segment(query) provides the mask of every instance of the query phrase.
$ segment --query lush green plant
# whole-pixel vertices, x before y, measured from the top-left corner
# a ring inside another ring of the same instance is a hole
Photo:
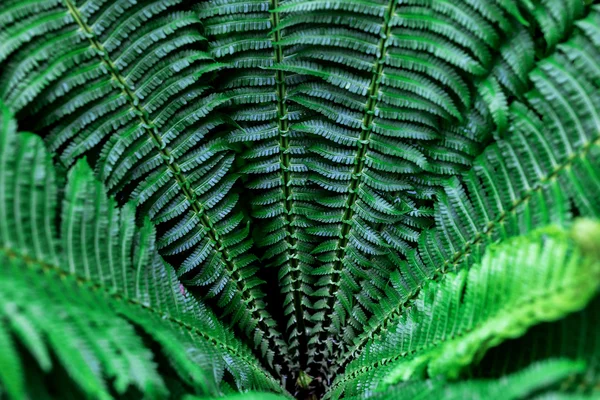
[[[600,391],[600,6],[579,0],[1,0],[0,15],[0,398],[203,398],[260,399],[327,397],[332,399],[469,398],[594,398]]]

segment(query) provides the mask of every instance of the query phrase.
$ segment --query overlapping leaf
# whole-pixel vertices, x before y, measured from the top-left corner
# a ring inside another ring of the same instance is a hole
[[[481,379],[450,385],[438,377],[399,385],[392,378],[461,371],[473,353],[447,370],[439,366],[438,344],[409,318],[428,319],[416,305],[438,300],[432,287],[473,275],[489,245],[549,225],[567,226],[575,216],[598,218],[600,211],[599,141],[600,111],[600,8],[582,0],[210,0],[199,2],[184,0],[137,1],[121,0],[5,0],[0,7],[0,94],[26,127],[43,136],[56,162],[74,170],[65,196],[73,200],[67,208],[57,203],[52,179],[28,186],[28,174],[38,179],[50,165],[42,155],[4,154],[29,173],[10,175],[21,191],[0,193],[0,203],[31,201],[47,213],[33,213],[46,233],[63,219],[84,226],[77,245],[54,245],[43,240],[38,231],[13,223],[31,215],[17,208],[0,210],[0,233],[37,258],[77,273],[78,279],[47,288],[44,281],[25,284],[37,275],[51,277],[53,269],[38,265],[28,278],[16,278],[1,289],[23,303],[38,290],[55,300],[57,313],[63,307],[88,322],[101,317],[83,307],[95,298],[120,315],[124,332],[144,332],[146,320],[132,321],[136,314],[96,287],[78,310],[66,303],[88,280],[124,291],[144,304],[180,293],[186,301],[193,295],[178,286],[178,279],[221,311],[219,316],[234,324],[298,396],[317,394],[348,366],[350,371],[336,383],[334,395],[376,396],[460,396],[468,391],[482,395],[505,384],[502,377],[530,364],[514,362],[509,355],[503,362],[514,367],[487,376],[474,364],[468,372]],[[261,375],[229,363],[225,380],[218,365],[214,380],[186,374],[193,370],[183,357],[169,358],[180,377],[152,375],[153,366],[148,363],[148,392],[160,397],[166,388],[180,396],[191,388],[210,396],[245,388],[268,389]],[[560,379],[581,367],[581,363],[544,363],[545,358],[586,358],[586,375],[576,380],[590,392],[594,386],[595,364],[579,352],[550,352],[543,357],[523,357],[538,363],[520,374],[508,376],[516,393],[531,393],[543,371]],[[124,240],[137,250],[126,255],[134,265],[152,265],[153,277],[130,287],[113,273],[116,250],[107,255],[100,249],[118,247]],[[99,357],[96,363],[110,380],[85,389],[90,393],[145,391],[120,363]],[[418,359],[406,354],[389,355],[378,343],[399,334],[421,338]],[[135,201],[118,212],[110,198],[84,195],[103,191],[77,161],[87,155],[97,177],[120,202]],[[45,369],[41,348],[24,336],[18,338]],[[13,325],[0,333],[2,347],[11,348],[15,332]],[[3,382],[16,382],[19,369],[1,368]],[[465,309],[490,299],[467,294]],[[60,224],[55,237],[74,236],[74,229]],[[76,214],[82,209],[108,215],[107,220]],[[273,293],[275,284],[282,295],[267,304],[264,293]],[[177,272],[150,257],[155,249]],[[61,211],[57,221],[45,216],[57,206]],[[30,302],[33,309],[48,301],[41,297]],[[146,219],[157,225],[156,245],[151,228]],[[282,336],[271,312],[287,330]],[[523,385],[523,376],[535,378],[531,386]],[[147,342],[131,346],[143,353]],[[518,322],[507,317],[506,327]],[[254,366],[249,352],[243,358]],[[574,332],[589,332],[578,325]]]
[[[529,75],[535,88],[526,95],[527,103],[514,102],[509,109],[510,126],[505,138],[492,143],[474,163],[473,167],[461,179],[453,178],[447,182],[435,206],[436,226],[421,233],[418,249],[408,253],[407,260],[391,258],[398,267],[392,274],[383,298],[374,306],[374,315],[364,326],[364,333],[357,336],[342,358],[342,364],[374,334],[383,328],[391,316],[401,312],[404,303],[413,296],[430,280],[473,263],[472,257],[489,243],[525,233],[534,228],[553,223],[563,224],[571,218],[571,203],[580,215],[598,218],[600,205],[595,194],[598,189],[598,141],[600,130],[598,123],[599,100],[594,89],[599,82],[584,66],[575,53],[566,54],[566,50],[576,43],[584,43],[590,51],[599,51],[593,41],[593,28],[589,28],[591,22],[598,19],[598,10],[593,10],[587,17],[579,22],[573,37],[559,47],[556,53],[540,62],[539,66]]]
[[[332,387],[331,395],[334,399],[343,394],[350,396],[382,391],[395,383],[425,376],[457,378],[462,370],[489,349],[507,339],[520,336],[530,327],[541,322],[559,319],[568,313],[582,309],[597,293],[600,286],[600,259],[596,248],[588,245],[600,241],[600,224],[584,220],[573,225],[570,232],[554,227],[538,229],[528,235],[510,239],[499,245],[490,247],[481,261],[468,270],[464,269],[456,274],[448,273],[438,282],[430,281],[402,313],[387,324],[385,331],[366,344],[360,355],[348,365],[345,372]]]
[[[420,232],[434,222],[433,199],[445,184],[444,177],[456,175],[467,169],[494,132],[500,137],[508,128],[508,104],[512,98],[522,98],[529,85],[528,73],[534,66],[536,31],[541,31],[550,51],[568,34],[575,21],[585,15],[583,4],[575,2],[563,3],[557,13],[571,16],[560,25],[550,27],[544,17],[551,9],[550,5],[512,2],[437,2],[414,0],[406,2],[370,0],[357,2],[335,1],[284,1],[277,10],[283,17],[279,25],[283,35],[279,43],[290,55],[273,67],[277,70],[312,77],[289,91],[289,100],[311,111],[290,127],[305,133],[311,141],[304,163],[308,170],[308,181],[315,188],[305,212],[318,225],[305,230],[323,242],[312,251],[320,266],[312,272],[318,279],[315,284],[311,355],[319,354],[314,362],[324,374],[362,331],[385,291],[389,276],[416,245]]]
[[[0,37],[5,44],[0,55],[4,62],[0,79],[3,99],[11,109],[36,118],[35,129],[49,132],[45,142],[67,167],[83,155],[92,153],[97,175],[112,192],[136,200],[141,217],[149,216],[158,226],[158,246],[160,254],[176,262],[177,272],[186,285],[206,286],[206,296],[216,298],[225,315],[245,332],[272,365],[275,353],[285,361],[286,348],[273,320],[266,310],[261,280],[256,277],[257,258],[247,251],[253,246],[241,208],[236,206],[239,196],[232,188],[239,176],[233,169],[234,152],[226,137],[230,130],[226,117],[217,112],[220,105],[242,101],[239,95],[214,92],[209,86],[215,72],[224,67],[207,50],[199,17],[184,0],[140,2],[98,0],[87,2],[45,0],[31,3],[9,2],[0,11],[4,22],[0,27]]]
[[[32,134],[15,134],[15,124],[6,108],[1,107],[0,124],[0,211],[2,215],[0,234],[0,263],[2,270],[0,284],[0,339],[3,343],[1,384],[12,398],[36,397],[35,390],[51,390],[46,386],[25,384],[41,373],[66,374],[73,385],[58,385],[45,396],[61,396],[71,390],[80,391],[85,397],[109,399],[113,393],[123,394],[134,389],[150,398],[167,398],[166,365],[159,366],[157,357],[168,360],[174,375],[181,384],[199,394],[218,394],[220,382],[225,379],[241,390],[255,388],[278,391],[279,386],[246,346],[236,339],[232,331],[225,328],[213,313],[181,285],[172,267],[165,262],[156,251],[154,228],[146,217],[141,228],[135,224],[135,208],[131,202],[119,209],[114,199],[107,196],[103,185],[95,179],[85,160],[81,160],[69,171],[65,188],[61,175],[57,173],[41,140]],[[16,349],[25,349],[35,361],[35,365],[26,360]]]
[[[290,128],[290,124],[300,116],[300,110],[287,102],[288,92],[305,77],[268,69],[275,64],[282,62],[286,55],[281,44],[280,17],[277,11],[278,0],[248,1],[213,0],[201,4],[198,11],[210,40],[209,49],[215,59],[227,65],[223,79],[219,81],[219,90],[235,99],[225,112],[239,125],[227,136],[230,143],[248,143],[252,145],[241,154],[242,166],[239,171],[248,177],[245,188],[250,189],[255,243],[264,251],[263,258],[269,267],[276,268],[284,300],[283,306],[287,321],[289,351],[293,355],[295,371],[306,368],[306,331],[311,304],[308,299],[311,293],[309,272],[315,259],[309,254],[313,247],[312,240],[302,229],[313,224],[302,215],[303,205],[312,192],[306,190],[306,168],[302,161],[306,152],[306,141],[300,132]]]

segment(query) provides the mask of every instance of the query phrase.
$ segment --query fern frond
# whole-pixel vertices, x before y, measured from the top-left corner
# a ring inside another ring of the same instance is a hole
[[[114,198],[108,197],[104,186],[94,178],[91,168],[81,159],[69,170],[65,186],[40,138],[31,134],[16,134],[14,121],[6,108],[2,107],[0,126],[0,207],[3,219],[0,232],[0,254],[3,278],[0,285],[0,330],[14,376],[0,375],[0,382],[13,398],[23,398],[30,389],[24,384],[30,373],[56,373],[62,368],[81,392],[92,398],[112,398],[111,391],[123,394],[133,387],[150,398],[166,398],[168,389],[156,362],[159,356],[168,360],[178,380],[200,394],[218,394],[221,380],[227,379],[240,390],[260,387],[266,390],[281,391],[277,381],[265,371],[249,349],[235,338],[232,331],[226,329],[212,312],[181,285],[173,269],[157,254],[154,228],[146,217],[141,228],[135,224],[135,206],[129,203],[119,209]],[[15,350],[24,349],[36,360],[37,367],[32,370]]]
[[[335,1],[310,3],[300,2],[282,3],[284,39],[279,43],[290,48],[290,57],[271,67],[278,70],[311,76],[310,80],[290,93],[289,99],[310,111],[294,126],[310,135],[315,156],[305,159],[309,180],[319,193],[311,208],[315,221],[324,222],[323,212],[340,217],[327,219],[329,236],[339,234],[338,245],[314,249],[318,262],[328,266],[318,269],[314,299],[318,303],[325,298],[327,305],[312,317],[318,321],[313,330],[314,352],[324,355],[317,362],[326,375],[333,357],[342,353],[362,329],[365,320],[378,309],[374,300],[384,294],[373,288],[366,293],[360,289],[373,284],[368,264],[355,265],[356,253],[369,258],[371,264],[388,265],[382,270],[392,272],[395,268],[391,248],[405,257],[417,244],[418,235],[410,234],[400,237],[399,232],[417,232],[433,224],[432,198],[444,185],[444,176],[453,176],[469,167],[494,130],[502,132],[508,128],[508,99],[522,97],[528,86],[528,73],[533,67],[533,30],[527,30],[527,25],[537,27],[533,12],[525,7],[521,9],[510,2],[483,6],[475,2],[459,3],[412,0],[407,2],[383,1],[348,3]],[[347,201],[335,211],[317,206],[324,198],[343,194]],[[572,6],[569,28],[584,14],[584,8]],[[380,201],[373,203],[373,197],[360,197],[367,187]],[[561,39],[568,34],[568,29],[557,33]],[[392,214],[382,212],[382,203],[386,210],[395,209]],[[336,154],[323,150],[336,146]],[[337,349],[332,353],[333,342],[337,342]],[[546,12],[545,4],[537,8]],[[386,287],[378,283],[371,287]],[[330,275],[321,275],[325,269]]]
[[[240,74],[224,81],[220,86],[224,93],[229,93],[232,86],[238,86],[242,80],[245,84],[240,93],[249,94],[258,88],[271,96],[254,100],[251,104],[263,108],[264,118],[241,118],[235,114],[236,106],[226,112],[240,125],[228,135],[230,143],[252,142],[252,147],[241,155],[246,161],[240,172],[248,176],[247,188],[252,189],[254,198],[252,202],[256,228],[253,233],[257,245],[265,250],[263,257],[269,266],[278,269],[279,282],[284,299],[284,314],[289,317],[287,325],[289,349],[295,361],[294,370],[306,369],[306,333],[310,304],[306,299],[310,294],[311,279],[307,274],[315,260],[309,253],[313,245],[301,231],[301,227],[306,224],[297,213],[298,205],[296,198],[303,190],[305,169],[302,160],[305,155],[303,133],[293,129],[290,122],[297,118],[289,111],[288,98],[296,84],[294,75],[270,68],[284,60],[286,39],[282,38],[278,0],[252,2],[215,0],[202,4],[199,9],[200,18],[205,18],[206,33],[210,34],[210,50],[217,59],[235,67],[244,64],[248,67]],[[258,80],[249,80],[258,75],[264,78]]]
[[[597,186],[591,183],[583,190],[582,182],[595,182],[596,178],[597,150],[599,127],[596,122],[598,100],[582,92],[580,88],[595,85],[581,72],[578,63],[572,62],[562,53],[566,45],[558,47],[557,52],[541,62],[531,73],[533,84],[548,91],[561,100],[557,102],[534,89],[527,94],[528,104],[516,102],[511,105],[507,116],[510,128],[504,140],[499,140],[488,147],[461,180],[456,178],[447,182],[435,205],[436,227],[422,232],[417,250],[409,252],[407,262],[390,256],[397,270],[391,275],[390,284],[385,291],[385,298],[373,311],[373,316],[362,333],[352,338],[353,342],[341,359],[346,360],[387,323],[388,319],[400,312],[405,302],[417,293],[425,282],[461,267],[471,265],[471,255],[489,243],[527,232],[533,228],[553,223],[564,223],[569,217],[569,201],[573,202],[582,216],[598,217],[598,204],[593,194]],[[546,69],[545,65],[554,65],[561,75],[549,80],[537,78]],[[585,42],[593,46],[579,27],[566,43]],[[558,109],[566,104],[583,104],[580,108]],[[596,18],[597,11],[593,10],[582,22]],[[564,120],[557,127],[555,120],[560,115]],[[541,118],[532,110],[540,110]]]
[[[262,98],[262,93],[218,93],[207,86],[217,70],[228,66],[213,59],[200,32],[200,19],[180,0],[138,3],[102,2],[93,5],[66,0],[58,2],[48,0],[41,3],[46,11],[38,13],[39,6],[23,7],[17,17],[1,28],[1,35],[15,45],[7,49],[1,80],[3,97],[10,108],[22,115],[40,116],[35,130],[50,132],[46,139],[51,151],[56,152],[67,167],[84,154],[94,154],[96,173],[113,193],[137,200],[142,218],[148,216],[159,225],[158,247],[161,254],[175,260],[185,260],[177,270],[184,283],[207,286],[207,297],[217,297],[225,315],[251,338],[271,365],[275,356],[286,355],[286,348],[272,318],[267,312],[260,280],[256,277],[257,261],[248,251],[251,244],[233,186],[239,176],[233,173],[233,148],[226,139],[231,123],[216,111],[225,104],[241,104]],[[26,38],[22,36],[23,28],[35,24],[39,29],[28,29]]]
[[[521,358],[482,353],[506,339],[517,350],[531,342],[525,329],[583,307],[569,291],[552,291],[554,279],[565,274],[564,285],[579,284],[576,270],[596,263],[563,266],[557,251],[595,261],[595,236],[562,232],[578,217],[591,222],[579,232],[595,232],[600,209],[600,6],[593,0],[184,0],[4,0],[0,8],[0,99],[16,115],[22,129],[35,131],[49,147],[47,153],[32,134],[22,135],[25,144],[0,155],[0,206],[0,238],[11,238],[6,266],[12,278],[0,287],[1,302],[43,293],[28,305],[36,309],[49,300],[55,315],[64,307],[71,317],[60,326],[77,333],[91,362],[80,367],[93,384],[62,365],[51,345],[51,328],[31,337],[14,307],[0,308],[0,345],[9,349],[0,361],[12,367],[0,369],[0,380],[10,393],[24,393],[23,378],[33,381],[28,397],[49,397],[56,386],[81,398],[90,393],[134,398],[148,386],[155,397],[224,396],[247,390],[279,391],[270,372],[297,398],[310,398],[328,396],[485,396],[513,381],[515,392],[531,397],[593,392],[597,382],[595,340],[587,340],[574,352],[551,323],[542,323],[562,347],[546,341],[547,354],[529,351]],[[123,331],[144,364],[144,380],[128,373],[127,354],[105,328],[93,333],[87,326],[103,318]],[[493,296],[509,280],[517,262],[532,267],[513,276],[538,273],[548,278],[528,303],[522,280]],[[518,314],[533,305],[561,304],[556,315]],[[464,323],[451,334],[444,330],[467,316],[476,304],[479,325]],[[29,264],[15,249],[26,248],[35,268],[18,277],[18,268]],[[87,302],[71,305],[67,293],[80,293]],[[594,334],[583,323],[572,328],[574,335]],[[168,313],[160,328],[145,314],[159,316]],[[115,274],[115,269],[141,271],[142,276]],[[507,257],[490,267],[498,248]],[[508,254],[510,244],[531,255]],[[226,330],[206,308],[214,307]],[[537,380],[544,370],[557,379]],[[594,294],[581,289],[582,303]],[[15,131],[5,117],[3,130]],[[477,275],[488,271],[499,280]],[[104,307],[87,311],[96,301]],[[449,382],[459,375],[465,382]]]
[[[510,375],[503,376],[497,379],[477,380],[467,380],[455,383],[442,380],[427,380],[406,382],[392,387],[385,392],[364,396],[347,397],[347,399],[382,399],[396,400],[417,398],[422,399],[454,399],[477,398],[495,400],[522,399],[546,389],[545,393],[552,392],[548,389],[559,383],[585,371],[585,363],[564,359],[551,359],[546,361],[533,364]]]
[[[578,240],[581,236],[597,241],[600,229],[597,223],[583,221],[574,224],[570,232],[553,227],[540,229],[526,236],[514,238],[496,246],[489,247],[480,263],[456,274],[446,274],[440,282],[430,282],[409,305],[403,314],[389,323],[385,332],[367,344],[361,354],[349,364],[344,375],[332,386],[332,396],[367,394],[374,391],[380,391],[398,382],[425,375],[435,378],[441,376],[456,378],[465,366],[494,346],[509,338],[521,336],[530,327],[541,322],[556,320],[568,313],[582,309],[597,292],[600,284],[600,260],[597,253]]]

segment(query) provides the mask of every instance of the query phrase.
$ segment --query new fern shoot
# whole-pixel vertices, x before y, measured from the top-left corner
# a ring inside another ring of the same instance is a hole
[[[319,399],[595,399],[600,395],[600,2],[577,0],[4,0],[0,2],[0,399],[227,399],[234,400]]]

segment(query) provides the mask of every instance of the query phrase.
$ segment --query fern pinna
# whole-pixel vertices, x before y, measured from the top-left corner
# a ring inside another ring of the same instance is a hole
[[[0,397],[20,398],[313,398],[346,399],[449,398],[596,398],[600,392],[599,300],[600,263],[600,4],[579,0],[6,0],[0,4],[0,251]]]

